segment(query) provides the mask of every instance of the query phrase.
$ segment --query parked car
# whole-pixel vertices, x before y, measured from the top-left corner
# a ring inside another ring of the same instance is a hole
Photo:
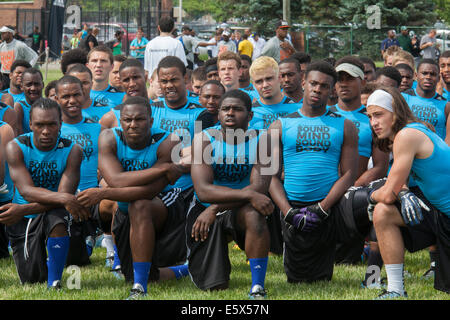
[[[439,30],[436,30],[436,42],[440,44],[439,50],[442,52],[449,50],[450,50],[450,29],[444,30],[440,29],[442,30],[437,29]]]

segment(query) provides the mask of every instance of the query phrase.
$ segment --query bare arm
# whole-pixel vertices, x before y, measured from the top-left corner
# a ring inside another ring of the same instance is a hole
[[[13,97],[9,94],[8,93],[4,93],[2,96],[1,101],[2,102],[8,105],[13,108],[14,108],[14,101]]]
[[[102,116],[102,117],[99,122],[100,124],[106,128],[111,128],[116,127],[120,124],[118,124],[117,119],[113,111],[111,110]]]
[[[103,177],[109,186],[119,188],[133,186],[139,186],[146,185],[166,175],[170,167],[170,163],[166,160],[170,159],[170,151],[168,155],[159,154],[157,163],[155,165],[148,169],[136,171],[124,171],[124,170],[116,155],[116,143],[114,135],[111,129],[106,129],[101,132],[99,139],[99,169]],[[168,137],[161,143],[160,147],[165,144],[167,149],[174,145],[175,142],[170,140],[177,140],[174,138]],[[158,148],[158,154],[160,149]]]
[[[386,176],[389,164],[389,154],[380,150],[378,147],[374,146],[373,145],[372,154],[373,167],[363,172],[360,176],[355,183],[355,186],[359,186],[368,185],[372,181],[382,178]]]
[[[334,184],[325,198],[320,203],[321,207],[326,211],[328,210],[344,195],[348,188],[354,184],[356,178],[358,165],[358,137],[355,125],[350,120],[345,120],[344,131],[344,140],[342,145],[340,163],[340,168],[341,176]]]
[[[445,107],[446,123],[446,132],[445,141],[450,147],[450,102],[448,102]]]
[[[14,106],[14,110],[16,114],[16,128],[15,132],[16,136],[23,134],[23,127],[22,122],[24,115],[22,107],[20,103],[15,103]]]

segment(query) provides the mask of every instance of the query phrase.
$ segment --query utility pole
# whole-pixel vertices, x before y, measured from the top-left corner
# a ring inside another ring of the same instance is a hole
[[[291,15],[290,4],[290,0],[283,0],[283,20],[287,21],[290,26],[291,23]]]

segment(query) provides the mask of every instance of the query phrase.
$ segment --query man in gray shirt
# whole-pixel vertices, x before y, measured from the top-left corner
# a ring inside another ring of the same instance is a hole
[[[436,30],[432,28],[427,35],[423,36],[420,42],[420,48],[423,52],[422,58],[425,59],[431,59],[436,60],[437,58],[437,51],[439,47],[439,45],[436,41]]]
[[[280,20],[276,25],[276,35],[267,41],[261,53],[261,56],[268,56],[274,58],[278,62],[292,55],[295,51],[291,42],[287,38],[288,30],[290,27],[286,21]]]
[[[225,30],[222,34],[222,40],[216,45],[218,46],[219,54],[225,51],[237,52],[236,44],[232,41],[230,39],[231,33],[229,30]]]

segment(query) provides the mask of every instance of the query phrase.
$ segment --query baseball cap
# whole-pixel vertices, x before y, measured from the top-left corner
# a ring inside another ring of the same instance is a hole
[[[224,30],[226,31],[223,31],[222,35],[226,36],[230,36],[231,34],[228,30]]]
[[[401,31],[404,31],[409,29],[405,26],[402,26],[401,29]]]
[[[290,27],[287,21],[283,20],[279,20],[281,21],[278,21],[276,25],[276,29],[281,28],[290,28]]]
[[[9,33],[14,33],[14,29],[13,31],[12,29],[7,27],[8,26],[2,26],[4,27],[0,28],[0,33],[11,32]]]
[[[343,71],[356,78],[359,77],[363,80],[364,80],[364,72],[357,66],[350,63],[342,63],[337,66],[335,70],[338,72]]]

